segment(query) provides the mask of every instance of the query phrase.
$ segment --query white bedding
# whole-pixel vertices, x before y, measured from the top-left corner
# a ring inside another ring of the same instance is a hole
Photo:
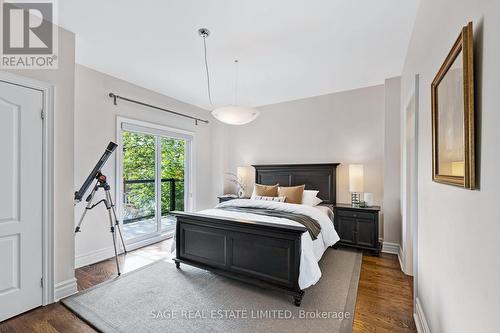
[[[339,241],[339,237],[334,227],[331,217],[327,211],[330,208],[319,206],[313,207],[304,205],[267,201],[244,199],[236,199],[221,203],[217,207],[239,206],[242,207],[253,207],[278,210],[306,215],[318,221],[321,226],[321,231],[316,240],[313,241],[311,237],[307,231],[302,234],[301,243],[302,248],[300,265],[299,280],[299,288],[304,289],[315,284],[321,278],[321,273],[318,262],[327,248]],[[223,217],[228,217],[281,224],[296,225],[302,225],[297,222],[288,219],[254,214],[216,209],[209,209],[198,212],[200,214]]]

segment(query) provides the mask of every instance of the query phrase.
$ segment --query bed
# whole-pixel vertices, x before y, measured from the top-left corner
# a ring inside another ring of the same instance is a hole
[[[296,306],[300,306],[306,288],[318,281],[321,276],[318,263],[324,251],[338,241],[338,236],[334,229],[329,205],[336,204],[336,163],[321,164],[254,165],[256,171],[255,176],[256,183],[267,185],[293,186],[305,184],[305,189],[319,190],[318,197],[323,200],[322,206],[318,207],[243,199],[232,200],[221,204],[216,208],[195,213],[173,212],[177,219],[175,248],[176,252],[174,260],[178,269],[183,264],[209,270],[222,275],[262,287],[280,291],[292,296]],[[318,221],[321,226],[321,233],[316,237],[305,227],[297,222],[277,217],[252,214],[247,212],[243,213],[224,209],[228,207],[239,207],[256,208],[262,208],[287,211],[307,215]]]

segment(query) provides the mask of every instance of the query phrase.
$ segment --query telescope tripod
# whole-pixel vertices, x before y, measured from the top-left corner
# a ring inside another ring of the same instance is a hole
[[[75,233],[80,232],[81,230],[81,225],[87,212],[103,202],[108,212],[110,225],[110,231],[112,235],[116,263],[118,275],[121,275],[118,257],[116,242],[115,229],[117,229],[125,254],[127,253],[123,237],[116,214],[113,202],[110,193],[110,186],[107,182],[107,177],[100,172],[98,172],[96,176],[97,181],[92,191],[86,199],[87,205],[75,229]],[[93,205],[93,200],[95,195],[99,188],[103,188],[105,192],[105,198],[94,204]]]

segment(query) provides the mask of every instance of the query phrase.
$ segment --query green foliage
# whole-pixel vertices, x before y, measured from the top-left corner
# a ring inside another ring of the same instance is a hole
[[[151,135],[129,132],[123,132],[123,173],[124,181],[131,180],[147,180],[147,183],[142,183],[126,184],[124,190],[124,200],[125,220],[130,219],[144,217],[154,217],[156,208],[155,193],[155,136]],[[161,151],[161,179],[175,179],[175,210],[184,210],[184,174],[185,152],[185,141],[183,140],[161,137],[159,142]],[[168,181],[162,181],[161,188],[161,204],[162,216],[167,215],[171,208],[171,204],[170,199],[172,182]]]
[[[162,175],[162,179],[166,179],[171,178],[175,179],[175,210],[184,211],[184,176],[185,154],[185,141],[183,140],[162,137],[160,141],[161,147]],[[162,215],[168,212],[171,206],[170,203],[170,189],[171,183],[167,182],[162,182]]]

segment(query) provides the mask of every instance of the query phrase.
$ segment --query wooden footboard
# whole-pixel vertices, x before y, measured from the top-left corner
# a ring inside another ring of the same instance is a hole
[[[176,265],[178,269],[181,263],[209,270],[219,274],[259,286],[284,292],[294,297],[295,305],[299,306],[304,293],[299,287],[298,283],[301,251],[301,235],[307,228],[300,226],[288,226],[269,223],[234,219],[213,217],[205,215],[177,212],[172,213],[177,218],[176,239]]]

